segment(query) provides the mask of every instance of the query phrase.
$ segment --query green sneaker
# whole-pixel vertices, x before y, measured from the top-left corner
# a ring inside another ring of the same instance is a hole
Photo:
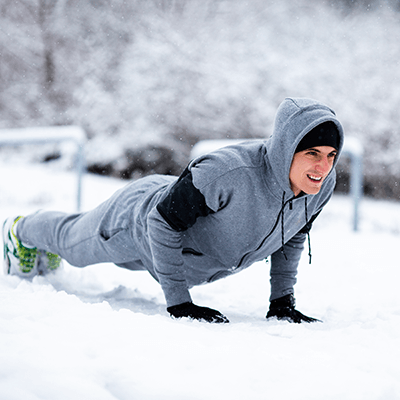
[[[39,250],[39,264],[38,266],[39,274],[45,274],[51,271],[54,271],[60,268],[62,264],[62,260],[61,257],[55,254],[45,251]]]
[[[39,274],[40,275],[53,271],[59,268],[61,264],[61,258],[57,255],[45,251],[39,250],[35,247],[32,248],[22,244],[15,234],[16,225],[22,216],[8,218],[3,225],[3,264],[4,274],[15,275],[26,278],[29,278]]]

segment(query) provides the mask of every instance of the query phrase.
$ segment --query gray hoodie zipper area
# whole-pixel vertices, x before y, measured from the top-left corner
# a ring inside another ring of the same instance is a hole
[[[292,198],[288,200],[282,204],[282,207],[277,216],[274,224],[272,228],[269,232],[264,238],[255,251],[259,251],[263,246],[268,239],[273,233],[277,227],[280,220],[282,220],[282,216],[284,213],[284,209],[289,202],[289,209],[292,209],[292,202],[295,197],[292,197]],[[240,268],[244,260],[248,254],[248,253],[244,255],[240,261],[239,264],[235,269],[235,270]],[[282,237],[282,251],[284,251],[284,234]],[[282,232],[284,228],[282,223]]]

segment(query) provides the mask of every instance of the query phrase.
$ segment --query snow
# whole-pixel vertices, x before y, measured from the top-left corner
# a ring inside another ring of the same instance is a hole
[[[315,223],[311,236],[313,263],[309,266],[307,254],[302,258],[296,288],[297,308],[307,315],[322,319],[323,323],[297,325],[279,321],[265,321],[269,292],[269,266],[262,262],[230,278],[190,290],[195,303],[215,308],[227,315],[231,324],[218,325],[182,320],[173,320],[168,316],[161,288],[146,272],[130,272],[107,263],[80,269],[65,264],[63,269],[49,276],[26,281],[14,276],[0,276],[0,398],[9,400],[78,399],[96,400],[161,399],[185,400],[224,399],[400,399],[400,346],[400,303],[398,299],[399,263],[397,252],[400,235],[400,203],[366,200],[362,201],[360,232],[354,233],[351,226],[351,198],[336,195]],[[0,164],[3,181],[0,191],[0,218],[18,213],[26,214],[39,208],[75,211],[75,174],[64,170],[56,164],[13,164],[3,159]],[[85,175],[83,189],[83,209],[90,209],[126,183],[109,178]]]

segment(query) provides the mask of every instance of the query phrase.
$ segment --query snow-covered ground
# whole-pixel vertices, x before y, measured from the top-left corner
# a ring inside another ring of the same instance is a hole
[[[351,203],[348,197],[335,196],[316,222],[312,232],[313,263],[309,265],[306,253],[301,262],[296,290],[298,309],[308,315],[322,319],[323,323],[299,325],[265,320],[269,293],[269,266],[262,262],[236,276],[191,290],[195,303],[219,309],[231,320],[230,324],[218,325],[183,320],[175,321],[168,316],[160,286],[145,272],[131,272],[106,264],[80,269],[67,265],[52,276],[34,278],[32,282],[0,274],[0,400],[56,400],[77,399],[94,400],[171,399],[175,400],[214,399],[333,399],[337,400],[400,399],[400,299],[398,291],[400,276],[400,204],[367,200],[362,203],[360,233],[351,231]],[[26,214],[39,208],[75,211],[75,175],[52,165],[11,165],[3,160],[0,164],[2,183],[0,190],[0,218],[15,214]],[[83,209],[90,209],[126,183],[108,178],[84,176]]]

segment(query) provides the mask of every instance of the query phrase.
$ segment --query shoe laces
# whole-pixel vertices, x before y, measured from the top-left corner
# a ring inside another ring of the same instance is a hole
[[[46,252],[46,256],[48,261],[47,268],[47,269],[52,270],[58,269],[61,263],[61,259],[57,254],[49,253],[51,252]]]

